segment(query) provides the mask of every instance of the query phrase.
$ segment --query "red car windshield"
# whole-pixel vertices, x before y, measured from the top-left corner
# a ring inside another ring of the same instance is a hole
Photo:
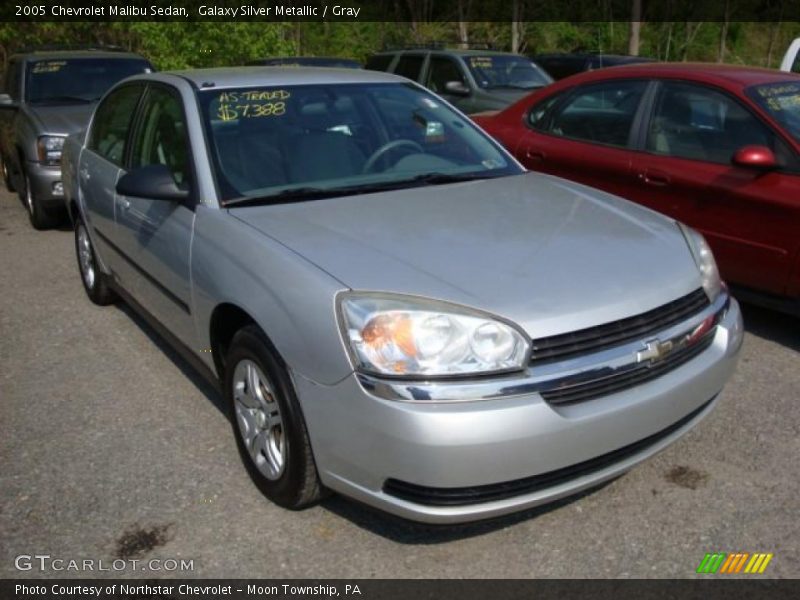
[[[784,82],[752,86],[747,91],[748,95],[760,106],[772,115],[794,139],[800,142],[800,81],[788,81]]]

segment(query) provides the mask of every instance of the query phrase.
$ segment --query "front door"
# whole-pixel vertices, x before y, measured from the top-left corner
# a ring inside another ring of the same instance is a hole
[[[190,282],[189,278],[191,238],[194,218],[194,204],[191,199],[183,202],[122,196],[118,196],[116,209],[117,235],[121,249],[127,256],[132,268],[129,274],[137,281],[130,287],[140,304],[159,320],[168,325],[173,334],[190,347],[194,338],[191,316]],[[167,165],[179,187],[192,189],[188,134],[182,100],[178,90],[162,84],[151,84],[145,94],[141,111],[130,144],[129,169],[158,164]]]

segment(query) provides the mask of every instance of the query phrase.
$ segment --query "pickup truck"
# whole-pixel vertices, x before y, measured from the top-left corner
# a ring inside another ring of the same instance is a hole
[[[63,186],[60,174],[60,158],[65,136],[85,128],[98,100],[113,85],[123,78],[152,70],[150,63],[138,54],[118,51],[85,49],[81,50],[44,50],[23,52],[12,55],[6,71],[4,93],[0,94],[0,159],[4,181],[8,190],[17,192],[28,211],[31,224],[38,230],[55,225],[63,213]]]
[[[99,104],[87,133],[69,136],[62,155],[66,201],[74,223],[78,272],[89,299],[101,306],[120,297],[145,316],[191,363],[220,386],[243,463],[259,488],[275,503],[295,510],[317,500],[327,488],[412,520],[443,523],[487,518],[547,502],[611,479],[674,442],[712,411],[735,365],[743,335],[739,304],[727,293],[703,236],[673,220],[600,191],[546,175],[529,173],[505,150],[449,104],[422,87],[396,75],[356,69],[249,67],[141,75],[120,82]]]

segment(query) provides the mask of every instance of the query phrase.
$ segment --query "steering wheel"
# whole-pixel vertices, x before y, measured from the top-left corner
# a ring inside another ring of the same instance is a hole
[[[405,139],[400,139],[388,142],[377,149],[367,160],[362,170],[362,173],[370,173],[377,162],[385,154],[397,148],[405,146],[414,149],[420,153],[424,153],[424,149],[417,143],[411,140]]]

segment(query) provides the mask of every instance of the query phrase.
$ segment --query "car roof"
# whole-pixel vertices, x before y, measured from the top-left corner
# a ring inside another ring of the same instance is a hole
[[[321,84],[325,85],[363,83],[408,83],[407,79],[388,73],[347,68],[311,67],[300,68],[281,66],[245,66],[237,67],[199,69],[165,72],[160,73],[161,76],[175,76],[188,80],[199,88],[217,88],[267,86],[274,85],[298,85]],[[138,77],[148,78],[148,75]]]
[[[494,50],[465,49],[430,48],[418,47],[420,48],[407,48],[383,51],[375,54],[378,55],[413,54],[427,53],[436,54],[445,54],[463,56],[515,56],[524,57],[524,55]]]
[[[146,60],[142,55],[130,52],[91,50],[63,50],[61,51],[49,50],[47,51],[34,51],[15,54],[11,57],[39,60],[74,59],[94,58],[111,59],[133,59]]]
[[[800,79],[800,75],[795,75],[771,69],[711,63],[634,63],[609,67],[604,69],[577,74],[560,81],[569,85],[581,82],[598,81],[621,77],[662,77],[684,79],[715,84],[730,89],[741,89],[751,85],[778,82],[793,79]]]

